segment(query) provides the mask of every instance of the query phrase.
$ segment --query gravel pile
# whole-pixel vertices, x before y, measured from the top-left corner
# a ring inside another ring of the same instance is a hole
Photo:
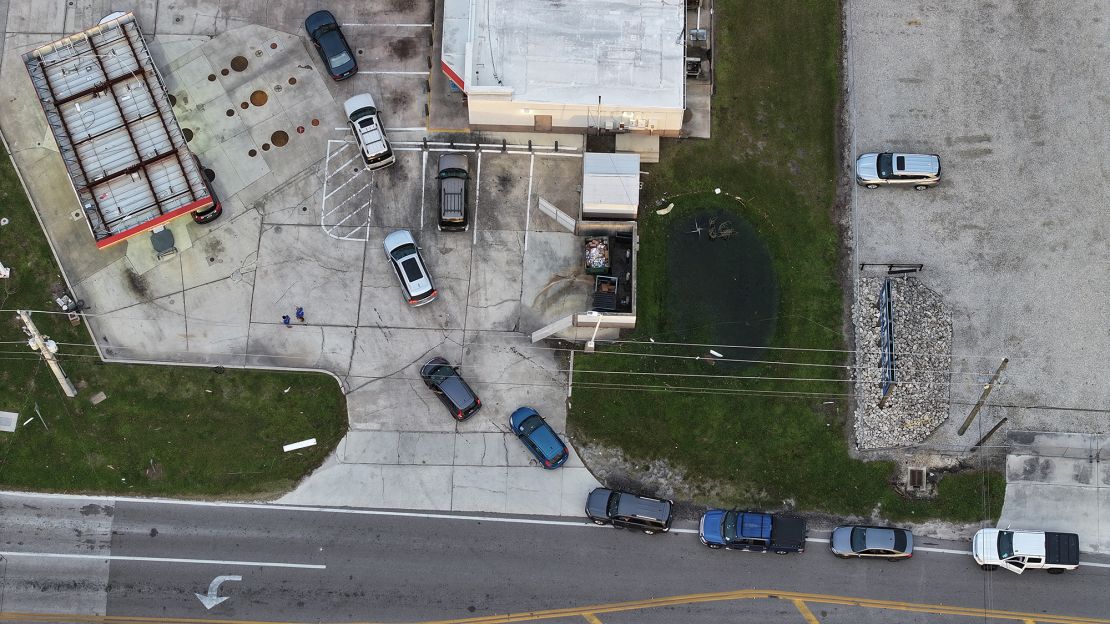
[[[880,356],[880,335],[878,302],[879,292],[885,277],[861,277],[853,316],[857,343],[856,371],[858,403],[855,420],[856,443],[860,450],[908,446],[922,442],[948,417],[949,410],[952,328],[950,317],[939,295],[912,278],[891,278],[894,324],[895,376],[896,382],[883,408],[878,408],[881,395],[879,360]]]

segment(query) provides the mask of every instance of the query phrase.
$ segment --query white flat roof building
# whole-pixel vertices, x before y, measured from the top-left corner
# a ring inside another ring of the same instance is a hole
[[[441,66],[448,78],[467,94],[470,122],[472,126],[513,127],[541,130],[595,128],[675,134],[681,129],[685,95],[685,1],[679,0],[445,0]]]

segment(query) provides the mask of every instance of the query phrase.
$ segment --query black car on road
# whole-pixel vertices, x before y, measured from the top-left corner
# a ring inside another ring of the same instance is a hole
[[[669,530],[671,522],[672,501],[641,496],[634,494],[596,487],[588,496],[585,510],[587,516],[597,525],[611,524],[616,527],[640,530],[649,535],[658,532],[665,532]]]
[[[358,69],[354,56],[340,28],[339,24],[333,14],[326,10],[321,10],[313,13],[305,19],[305,28],[313,44],[327,68],[330,75],[334,80],[342,80],[348,78],[356,73]]]
[[[470,417],[481,408],[481,401],[459,374],[457,368],[451,366],[447,360],[441,357],[434,357],[424,364],[421,369],[420,374],[425,383],[438,397],[456,420],[462,421]]]

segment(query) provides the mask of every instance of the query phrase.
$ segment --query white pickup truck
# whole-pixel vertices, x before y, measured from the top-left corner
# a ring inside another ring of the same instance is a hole
[[[1016,531],[996,529],[981,529],[973,538],[972,553],[975,560],[983,570],[992,571],[1000,567],[1019,574],[1028,569],[1043,569],[1052,574],[1059,574],[1067,570],[1075,570],[1079,564],[1079,546],[1077,534],[1034,531]]]

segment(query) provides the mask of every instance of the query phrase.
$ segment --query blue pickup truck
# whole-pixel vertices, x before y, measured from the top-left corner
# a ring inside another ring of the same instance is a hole
[[[788,515],[736,510],[711,509],[703,514],[699,527],[699,536],[703,544],[711,548],[717,549],[721,548],[759,552],[769,551],[784,555],[793,552],[804,552],[807,530],[804,518]]]

